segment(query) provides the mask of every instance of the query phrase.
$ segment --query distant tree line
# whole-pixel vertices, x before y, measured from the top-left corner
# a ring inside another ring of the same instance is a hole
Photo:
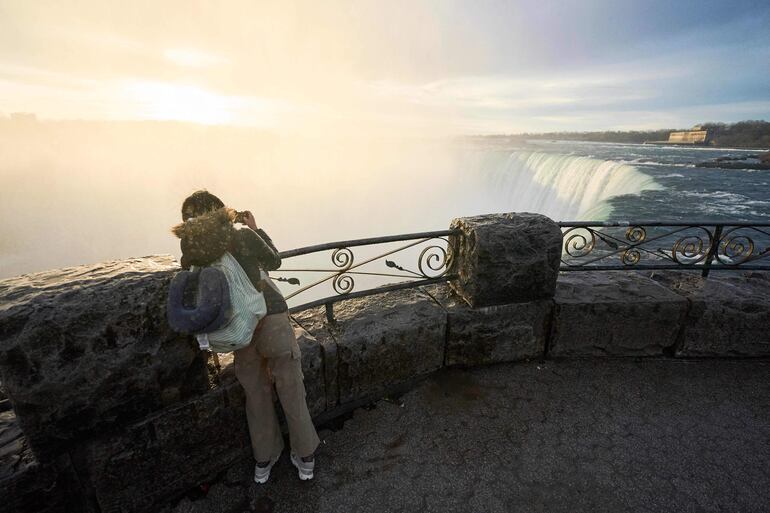
[[[758,120],[749,120],[731,124],[721,123],[705,123],[701,125],[704,129],[707,128],[713,131],[714,137],[714,144],[719,146],[734,147],[742,146],[749,147],[770,148],[770,122]]]
[[[711,122],[699,124],[701,128],[711,130],[713,135],[713,144],[717,146],[730,147],[747,147],[770,148],[770,122],[759,120],[748,120],[730,124],[718,122]],[[671,131],[689,130],[688,129],[665,129],[649,131],[612,131],[590,132],[556,132],[537,134],[521,134],[521,137],[531,139],[543,139],[627,143],[643,143],[647,141],[667,141]]]

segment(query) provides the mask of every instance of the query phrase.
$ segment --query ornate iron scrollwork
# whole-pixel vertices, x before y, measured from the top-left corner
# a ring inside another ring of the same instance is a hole
[[[624,251],[621,257],[621,260],[624,265],[631,266],[636,265],[641,259],[641,255],[640,251],[634,248],[629,248]]]
[[[707,234],[708,240],[704,241],[703,235],[687,235],[676,240],[671,249],[671,258],[676,263],[692,265],[702,261],[708,256],[708,250],[711,246],[713,238],[709,231],[702,228]],[[679,260],[681,258],[687,259],[685,261]]]
[[[591,253],[596,246],[596,236],[594,230],[584,227],[576,227],[568,230],[563,234],[564,241],[564,250],[571,258],[581,258]],[[586,236],[587,235],[577,230],[582,230],[589,233],[590,238],[590,242]]]
[[[733,225],[690,223],[673,224],[653,223],[596,223],[596,228],[589,223],[563,223],[562,271],[578,268],[621,269],[631,267],[648,269],[691,268],[701,268],[705,277],[710,269],[742,266],[748,268],[760,268],[751,263],[770,256],[770,223],[737,223]]]
[[[446,274],[450,265],[450,258],[447,251],[444,247],[435,244],[426,247],[421,252],[418,258],[418,269],[420,274],[426,278],[435,278],[440,277]]]
[[[343,271],[349,269],[353,264],[354,260],[354,256],[351,250],[346,247],[335,249],[335,251],[331,254],[331,260],[334,265],[339,268]]]
[[[735,232],[741,228],[734,228],[724,233],[720,240],[717,252],[715,256],[720,263],[727,265],[738,265],[749,260],[753,257],[755,249],[755,244],[752,238],[744,234],[735,234]]]
[[[332,283],[333,288],[337,294],[341,295],[350,293],[353,289],[355,285],[355,281],[353,277],[347,274],[338,274],[333,278]]]
[[[297,308],[302,308],[317,304],[331,304],[337,296],[344,296],[352,293],[354,297],[372,294],[381,289],[405,288],[448,280],[448,266],[451,261],[451,256],[444,244],[449,245],[447,236],[461,234],[456,230],[446,230],[405,235],[329,243],[291,251],[281,256],[286,258],[332,250],[330,257],[332,265],[327,268],[318,268],[312,265],[307,268],[282,268],[275,272],[298,272],[325,273],[326,275],[285,296],[287,300],[323,284],[330,285],[336,296],[331,296],[306,303]],[[389,250],[381,254],[361,259],[355,257],[353,249],[360,247],[369,247],[403,240],[404,245]],[[369,278],[400,278],[397,284],[386,283],[378,287],[353,292],[360,276],[368,278],[358,282],[369,284]],[[416,265],[403,265],[387,258],[394,254],[416,256]]]
[[[337,294],[343,295],[352,292],[355,286],[355,281],[353,277],[345,272],[353,266],[354,260],[354,254],[349,248],[343,247],[335,250],[331,255],[331,260],[334,265],[341,269],[334,277],[332,281],[332,287]]]
[[[625,235],[627,240],[632,243],[641,243],[646,240],[647,235],[646,228],[639,226],[632,226],[627,229]]]

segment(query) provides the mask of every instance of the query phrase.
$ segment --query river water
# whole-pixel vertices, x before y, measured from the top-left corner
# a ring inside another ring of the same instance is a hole
[[[492,139],[416,140],[393,139],[297,140],[221,128],[182,128],[151,125],[138,128],[42,125],[25,131],[12,126],[0,136],[0,179],[4,194],[0,207],[0,278],[41,270],[158,253],[179,254],[179,245],[168,229],[179,220],[179,206],[187,193],[206,187],[235,209],[250,209],[281,250],[338,240],[446,229],[452,218],[494,212],[530,211],[542,213],[558,221],[584,220],[739,221],[770,222],[770,171],[702,168],[696,163],[721,157],[737,158],[757,152],[742,150]]]
[[[486,178],[485,190],[498,206],[508,198],[508,210],[528,210],[543,213],[557,220],[653,220],[678,222],[685,221],[770,221],[770,172],[746,169],[725,169],[698,167],[698,163],[721,157],[736,158],[758,154],[751,150],[573,142],[549,142],[531,141],[525,144],[489,145],[478,150],[479,170]]]

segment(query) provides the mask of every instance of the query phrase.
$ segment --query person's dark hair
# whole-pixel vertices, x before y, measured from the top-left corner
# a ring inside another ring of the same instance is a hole
[[[224,203],[217,197],[204,189],[194,192],[184,200],[181,210],[183,221],[187,221],[189,218],[198,216],[207,212],[224,207]]]

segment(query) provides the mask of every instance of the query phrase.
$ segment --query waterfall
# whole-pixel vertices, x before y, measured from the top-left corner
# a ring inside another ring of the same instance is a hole
[[[509,211],[527,211],[541,213],[555,220],[602,220],[610,214],[611,208],[606,201],[615,196],[640,193],[645,190],[658,190],[662,188],[652,178],[630,165],[619,162],[572,155],[537,152],[516,151],[503,158],[495,158],[482,166],[494,194],[498,196],[498,203]]]

